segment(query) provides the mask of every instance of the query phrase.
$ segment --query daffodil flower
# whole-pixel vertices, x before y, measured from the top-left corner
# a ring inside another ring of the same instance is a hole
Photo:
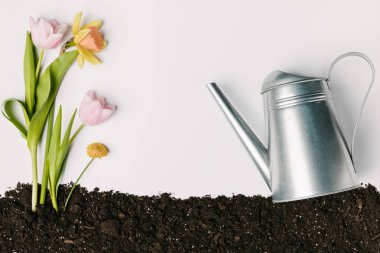
[[[79,54],[77,58],[78,65],[82,68],[86,60],[93,64],[100,64],[101,60],[94,54],[102,51],[106,47],[107,43],[104,39],[102,34],[99,30],[102,25],[102,20],[97,20],[93,21],[83,26],[80,25],[81,22],[82,12],[76,13],[72,27],[73,43],[78,50]]]

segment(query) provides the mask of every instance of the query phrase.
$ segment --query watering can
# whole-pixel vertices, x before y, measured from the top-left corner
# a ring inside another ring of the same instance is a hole
[[[268,144],[266,148],[245,122],[215,83],[211,83],[207,85],[211,93],[240,138],[272,193],[272,199],[274,203],[291,201],[321,196],[349,190],[359,187],[352,155],[353,151],[356,129],[366,101],[373,84],[375,75],[374,66],[368,57],[358,52],[351,52],[342,55],[335,59],[330,68],[328,78],[318,78],[295,75],[277,70],[269,74],[264,80],[261,93],[263,97],[266,128],[268,137]],[[348,145],[340,126],[331,95],[330,78],[331,71],[338,61],[349,56],[357,56],[363,58],[370,66],[372,70],[372,79],[359,111],[354,130],[351,146]]]

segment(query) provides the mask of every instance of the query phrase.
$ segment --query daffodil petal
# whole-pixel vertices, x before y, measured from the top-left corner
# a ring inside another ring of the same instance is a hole
[[[80,54],[83,58],[93,64],[100,64],[101,62],[101,60],[96,57],[93,53],[93,52],[90,51],[77,45],[77,48]]]
[[[78,31],[74,38],[74,43],[76,43],[76,44],[80,42],[82,39],[83,41],[83,38],[89,34],[91,30],[89,29],[80,29],[82,30]]]
[[[85,29],[89,27],[93,27],[97,29],[100,29],[103,23],[102,20],[95,20],[91,22],[82,27],[82,29]]]
[[[84,60],[83,56],[79,54],[76,60],[77,60],[78,66],[81,68],[83,68],[84,64]]]
[[[80,28],[80,24],[82,15],[82,12],[78,12],[75,16],[72,26],[72,34],[75,35],[79,32]]]
[[[103,45],[102,50],[107,47],[108,43],[107,41],[103,40]]]

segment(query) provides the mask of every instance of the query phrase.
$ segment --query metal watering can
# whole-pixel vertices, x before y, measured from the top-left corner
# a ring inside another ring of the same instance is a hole
[[[299,76],[276,70],[269,74],[264,81],[262,88],[266,125],[268,136],[268,148],[264,146],[245,122],[215,83],[211,83],[207,85],[212,94],[245,146],[272,193],[273,202],[285,202],[321,196],[354,189],[359,186],[352,157],[356,130],[368,96],[373,84],[375,76],[374,66],[368,57],[358,52],[351,52],[339,56],[332,64],[330,68],[328,78],[319,78]],[[331,96],[329,81],[332,69],[338,61],[348,56],[358,56],[368,62],[372,70],[372,79],[359,111],[350,148],[347,144],[340,126]]]

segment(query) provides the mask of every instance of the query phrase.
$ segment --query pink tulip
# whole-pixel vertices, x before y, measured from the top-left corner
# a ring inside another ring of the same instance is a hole
[[[79,116],[83,123],[90,126],[96,125],[102,123],[112,115],[116,109],[116,107],[112,105],[107,105],[104,97],[96,97],[93,91],[89,90],[86,94],[81,104],[79,111]]]
[[[57,47],[61,42],[65,34],[68,29],[68,24],[60,24],[55,20],[46,21],[44,18],[38,18],[36,22],[31,16],[29,20],[32,38],[33,41],[36,47],[44,49],[53,49]]]

